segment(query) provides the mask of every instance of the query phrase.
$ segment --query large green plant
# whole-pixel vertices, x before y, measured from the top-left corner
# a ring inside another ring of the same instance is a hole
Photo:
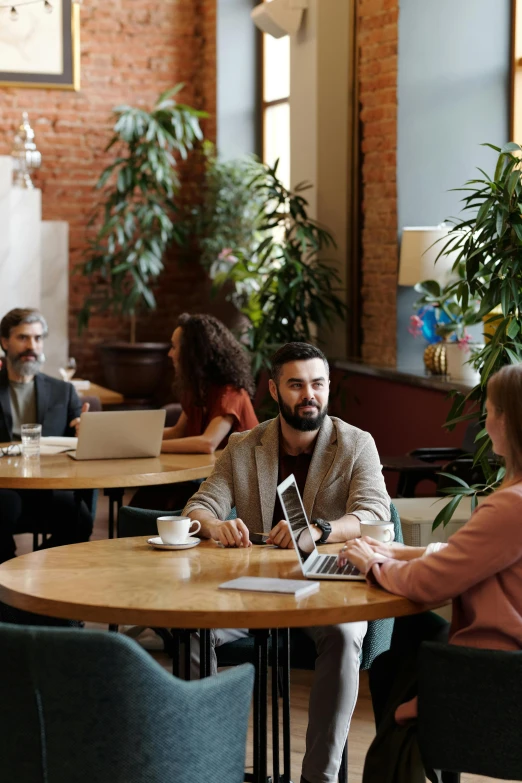
[[[457,251],[458,255],[455,265],[464,262],[464,276],[446,288],[446,293],[453,296],[464,311],[473,298],[481,302],[476,321],[483,318],[495,327],[494,333],[473,361],[480,373],[480,381],[467,395],[456,391],[452,393],[452,406],[445,426],[452,430],[458,422],[478,420],[483,425],[485,417],[486,388],[489,378],[504,365],[522,361],[522,198],[521,164],[522,147],[514,143],[510,143],[501,148],[488,144],[499,156],[493,177],[480,170],[483,178],[468,181],[462,191],[466,193],[463,199],[465,211],[471,213],[469,218],[455,222],[439,256]],[[463,496],[471,496],[472,510],[477,502],[477,495],[490,492],[498,486],[504,475],[504,468],[490,459],[491,442],[483,426],[476,436],[477,448],[473,463],[482,467],[486,481],[482,484],[469,485],[458,478],[458,486],[447,488],[446,493],[452,496],[450,502],[436,517],[434,525],[447,524]],[[499,312],[491,313],[497,307]]]
[[[263,203],[259,227],[260,238],[252,252],[247,253],[234,249],[234,261],[214,279],[217,285],[221,285],[230,280],[243,287],[248,283],[249,293],[241,309],[250,321],[247,331],[248,344],[253,355],[254,373],[267,364],[269,356],[281,345],[290,341],[309,341],[316,338],[317,330],[326,325],[332,326],[337,318],[344,318],[346,306],[340,297],[341,281],[335,269],[323,259],[324,251],[335,245],[332,235],[307,214],[308,203],[301,193],[309,186],[305,184],[298,185],[294,191],[289,191],[277,176],[277,162],[273,168],[264,164],[249,185],[253,198]]]
[[[213,280],[221,280],[240,256],[251,258],[260,239],[259,231],[263,204],[262,196],[250,187],[250,183],[264,168],[257,158],[250,156],[229,160],[221,160],[216,156],[215,147],[210,141],[203,144],[206,158],[203,196],[200,203],[193,208],[191,219],[188,224],[189,231],[198,241],[200,261]],[[237,281],[231,297],[238,308],[243,307],[252,292],[249,279]]]
[[[131,341],[135,340],[136,314],[143,308],[155,309],[154,284],[164,267],[164,255],[170,243],[183,241],[183,236],[175,221],[180,184],[176,169],[177,157],[185,159],[197,140],[203,139],[199,121],[207,114],[176,101],[175,96],[183,88],[181,84],[160,95],[151,111],[124,105],[112,110],[116,118],[113,135],[105,151],[115,149],[116,157],[103,171],[95,187],[102,193],[89,225],[95,229],[95,235],[90,240],[86,259],[79,267],[80,273],[89,278],[90,292],[79,315],[79,330],[86,326],[93,312],[109,312],[130,317]]]

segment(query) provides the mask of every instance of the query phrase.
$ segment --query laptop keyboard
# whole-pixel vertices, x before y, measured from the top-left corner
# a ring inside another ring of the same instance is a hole
[[[320,574],[356,575],[360,573],[358,569],[352,564],[348,562],[343,568],[339,568],[337,564],[337,555],[332,555],[330,556],[324,556],[319,567],[314,569],[313,573]]]

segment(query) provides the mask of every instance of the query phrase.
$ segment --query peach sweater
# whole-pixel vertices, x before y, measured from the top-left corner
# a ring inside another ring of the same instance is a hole
[[[453,613],[449,636],[450,643],[466,646],[502,650],[522,650],[522,481],[512,486],[495,492],[479,505],[467,523],[439,550],[413,561],[399,561],[378,556],[370,565],[367,576],[389,591],[423,603],[437,603],[446,599],[453,599]],[[413,717],[414,713],[403,705],[396,714],[398,720]]]

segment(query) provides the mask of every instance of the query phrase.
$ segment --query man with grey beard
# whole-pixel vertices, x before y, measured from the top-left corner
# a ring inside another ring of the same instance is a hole
[[[21,425],[28,423],[41,423],[43,436],[74,436],[77,432],[81,412],[88,409],[88,404],[82,405],[72,384],[45,375],[40,371],[45,360],[43,345],[48,329],[44,316],[38,310],[17,308],[6,314],[0,323],[0,343],[5,355],[0,372],[0,443],[19,441],[21,437]],[[0,563],[16,555],[13,533],[30,532],[52,533],[45,546],[54,546],[88,540],[92,530],[92,518],[84,501],[77,507],[73,492],[28,490],[22,491],[0,490]]]

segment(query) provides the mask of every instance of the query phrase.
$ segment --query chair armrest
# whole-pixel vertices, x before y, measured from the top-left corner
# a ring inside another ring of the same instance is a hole
[[[426,462],[437,462],[450,461],[458,458],[467,453],[462,448],[458,447],[423,447],[412,450],[408,454],[411,456]]]

